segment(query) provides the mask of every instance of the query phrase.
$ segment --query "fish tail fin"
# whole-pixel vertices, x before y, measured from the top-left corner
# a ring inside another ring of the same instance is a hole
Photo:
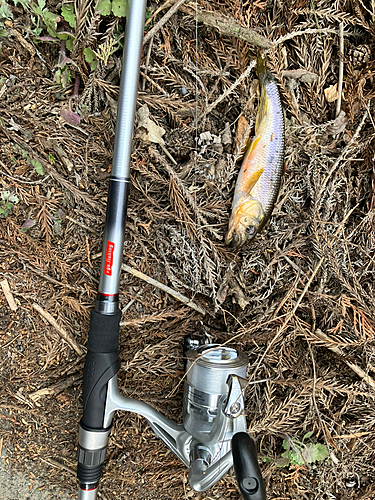
[[[261,85],[265,83],[269,77],[269,72],[266,66],[266,63],[264,58],[259,54],[258,53],[257,60],[257,64],[256,69],[260,83]]]
[[[256,119],[255,128],[255,133],[257,133],[260,125],[267,113],[267,105],[266,84],[270,78],[270,73],[267,68],[264,60],[262,56],[258,54],[257,59],[257,72],[259,80],[260,90],[260,100],[258,112]]]

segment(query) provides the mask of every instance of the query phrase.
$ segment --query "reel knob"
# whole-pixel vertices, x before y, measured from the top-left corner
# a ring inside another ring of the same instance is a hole
[[[254,440],[245,432],[239,432],[234,435],[232,439],[232,444],[233,464],[240,491],[244,500],[266,500],[266,493],[264,483],[258,463],[256,450]]]

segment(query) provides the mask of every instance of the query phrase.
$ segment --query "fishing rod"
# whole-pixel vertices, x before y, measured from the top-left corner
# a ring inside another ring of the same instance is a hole
[[[168,419],[146,403],[120,395],[117,384],[117,373],[120,367],[118,351],[119,327],[121,316],[119,304],[119,287],[129,186],[131,151],[144,28],[146,0],[129,0],[127,9],[122,71],[120,86],[113,161],[109,186],[100,279],[96,304],[92,311],[83,377],[83,413],[79,426],[77,478],[79,482],[78,500],[95,500],[105,460],[114,412],[118,410],[136,413],[144,417],[154,432],[176,455],[189,469],[189,484],[195,491],[205,491],[222,478],[233,464],[241,493],[245,500],[265,500],[265,489],[258,463],[254,441],[246,432],[246,425],[244,396],[248,358],[244,353],[235,349],[218,345],[200,345],[189,338],[185,338],[184,355],[186,362],[186,374],[184,386],[183,423],[178,424]]]

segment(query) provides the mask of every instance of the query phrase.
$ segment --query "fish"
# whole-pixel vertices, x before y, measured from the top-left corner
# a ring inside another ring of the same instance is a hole
[[[248,141],[240,171],[236,183],[228,229],[225,239],[226,244],[238,249],[254,240],[255,236],[262,230],[270,218],[280,189],[284,166],[285,130],[284,115],[279,92],[275,79],[267,68],[263,57],[257,56],[257,71],[260,87],[260,101],[256,119],[254,137]]]

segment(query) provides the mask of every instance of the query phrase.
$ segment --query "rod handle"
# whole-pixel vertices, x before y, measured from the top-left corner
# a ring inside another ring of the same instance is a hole
[[[234,435],[232,439],[232,444],[233,464],[240,491],[244,500],[266,500],[266,493],[264,483],[258,463],[256,449],[254,441],[247,432],[239,432]]]
[[[85,428],[100,430],[104,428],[104,417],[106,400],[107,386],[108,381],[115,376],[120,367],[120,363],[118,353],[118,346],[119,324],[121,317],[121,312],[113,315],[104,315],[91,310],[91,319],[88,344],[88,349],[85,362],[83,377],[83,413],[82,422]]]

